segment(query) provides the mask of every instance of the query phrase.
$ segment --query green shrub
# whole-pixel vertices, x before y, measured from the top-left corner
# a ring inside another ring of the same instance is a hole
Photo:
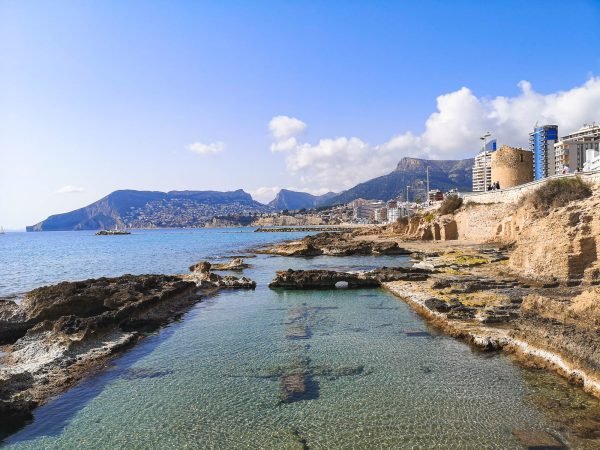
[[[440,215],[452,214],[462,206],[463,202],[462,198],[455,195],[447,195],[444,199],[438,211]]]
[[[409,220],[408,217],[404,216],[403,217],[399,217],[396,221],[396,224],[399,225],[404,226],[408,225]]]
[[[552,209],[565,206],[573,201],[585,199],[592,195],[592,190],[589,184],[583,181],[580,177],[574,178],[562,178],[550,180],[534,191],[521,198],[520,205],[529,204],[536,210],[541,213],[547,213]]]

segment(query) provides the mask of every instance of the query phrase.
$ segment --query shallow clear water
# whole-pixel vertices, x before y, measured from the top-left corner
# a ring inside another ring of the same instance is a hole
[[[114,361],[111,367],[36,410],[34,421],[4,441],[15,448],[279,448],[392,448],[520,448],[512,430],[541,430],[561,434],[540,405],[530,400],[540,387],[530,381],[531,373],[511,363],[505,356],[479,353],[461,342],[434,332],[404,303],[382,290],[294,291],[270,291],[266,286],[277,269],[318,267],[355,268],[408,264],[405,257],[369,257],[294,259],[260,256],[247,260],[254,266],[243,273],[259,283],[255,291],[223,291],[197,305],[179,322],[166,327]],[[200,230],[191,232],[155,231],[143,240],[147,248],[141,249],[117,236],[99,244],[83,236],[86,249],[48,251],[62,252],[64,272],[47,271],[37,280],[54,281],[51,277],[78,278],[127,272],[183,271],[188,265],[205,256],[241,253],[244,248],[270,240],[290,238],[289,234],[227,233],[223,230]],[[281,402],[281,377],[299,370],[306,375],[308,390],[293,403]],[[12,281],[6,294],[32,287],[35,281]],[[112,251],[101,256],[102,264],[92,264],[93,252],[106,245]],[[90,264],[80,269],[73,262],[83,255]],[[11,261],[9,267],[29,266],[23,261]]]

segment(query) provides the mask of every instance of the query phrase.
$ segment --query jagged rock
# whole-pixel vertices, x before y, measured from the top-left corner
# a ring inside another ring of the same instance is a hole
[[[210,271],[212,266],[210,262],[206,261],[204,261],[195,264],[189,267],[190,272],[194,272],[207,273]]]
[[[425,300],[424,304],[428,308],[433,311],[445,313],[450,311],[451,307],[445,302],[436,298],[432,298]]]
[[[126,275],[115,278],[103,278],[74,282],[65,282],[32,290],[19,305],[5,301],[0,306],[3,339],[10,339],[11,349],[5,357],[5,365],[0,366],[0,423],[29,419],[31,409],[52,395],[69,387],[112,354],[134,343],[138,337],[137,331],[152,329],[175,318],[181,311],[199,300],[195,283],[182,280],[181,276],[157,275]],[[6,324],[17,324],[19,332],[11,336],[6,330],[16,331]]]
[[[210,268],[212,270],[218,270],[222,271],[227,270],[239,271],[249,267],[249,265],[245,263],[242,258],[233,258],[230,262],[226,263],[222,263],[212,264]]]
[[[237,288],[254,289],[256,286],[256,282],[245,277],[223,276],[213,273],[210,271],[213,266],[208,262],[204,261],[190,266],[190,270],[192,273],[189,277],[190,280],[196,283],[199,288]]]
[[[405,255],[410,254],[410,252],[398,246],[397,242],[393,241],[380,241],[362,240],[354,238],[353,233],[338,233],[324,232],[312,236],[308,236],[298,241],[294,241],[276,245],[269,248],[260,250],[261,253],[275,254],[282,256],[303,256],[308,257],[324,255],[333,256],[370,255]]]
[[[26,312],[13,301],[7,300],[0,300],[0,345],[6,344],[15,341],[26,333],[27,329],[32,325],[31,321],[27,318]]]
[[[380,286],[382,282],[397,281],[422,281],[428,278],[430,271],[424,269],[406,268],[402,267],[390,268],[383,267],[372,271],[352,273],[346,272],[339,272],[327,270],[295,270],[279,271],[268,287],[273,288],[298,289],[333,289],[337,288],[336,284],[343,282],[347,283],[346,288],[375,288]]]

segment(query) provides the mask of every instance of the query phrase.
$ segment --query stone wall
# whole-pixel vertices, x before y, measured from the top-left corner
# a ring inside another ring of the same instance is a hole
[[[524,195],[535,190],[550,180],[561,177],[574,177],[579,176],[585,181],[595,184],[600,184],[600,171],[594,172],[587,172],[576,174],[558,175],[518,186],[498,191],[464,193],[460,194],[466,203],[478,203],[482,204],[505,203],[512,203],[516,202]]]
[[[533,156],[532,152],[519,148],[514,148],[505,145],[492,154],[491,161],[491,179],[492,183],[499,182],[501,189],[522,185],[533,181]]]

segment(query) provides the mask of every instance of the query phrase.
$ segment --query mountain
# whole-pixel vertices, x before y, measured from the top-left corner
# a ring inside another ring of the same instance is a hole
[[[460,191],[470,191],[472,187],[472,173],[473,159],[455,160],[430,160],[405,157],[398,164],[394,171],[386,175],[369,180],[328,199],[324,204],[328,205],[343,204],[359,198],[378,200],[387,200],[406,197],[406,187],[409,186],[409,195],[412,200],[416,192],[420,192],[421,197],[426,189],[427,167],[429,168],[430,189],[438,189],[444,191],[455,188]]]
[[[307,209],[320,206],[330,198],[338,194],[330,192],[320,196],[316,196],[305,192],[300,192],[283,189],[276,195],[275,199],[268,203],[268,206],[277,211],[288,210],[297,210],[306,208]]]
[[[27,231],[57,231],[111,229],[116,226],[134,228],[171,227],[195,227],[202,226],[217,216],[248,214],[272,211],[269,207],[253,200],[250,195],[242,190],[228,192],[208,191],[172,191],[168,192],[125,190],[119,190],[85,207],[67,213],[54,215],[35,225],[26,227]]]

